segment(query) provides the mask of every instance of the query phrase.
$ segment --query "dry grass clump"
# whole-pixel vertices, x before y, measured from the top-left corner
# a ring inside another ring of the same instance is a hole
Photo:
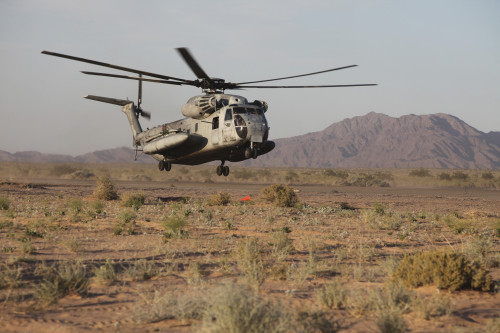
[[[227,205],[231,202],[230,195],[229,193],[221,192],[220,192],[216,194],[207,199],[207,204],[210,206],[223,206]]]
[[[244,238],[239,244],[236,254],[238,261],[238,267],[243,272],[248,283],[257,291],[264,282],[267,277],[268,272],[266,270],[263,258],[263,250],[257,238]]]
[[[21,283],[21,277],[22,277],[20,268],[12,267],[6,264],[1,264],[0,267],[0,290],[3,289],[12,289],[18,287]]]
[[[36,285],[34,296],[37,299],[45,305],[49,305],[57,303],[59,299],[73,292],[82,295],[88,294],[89,280],[86,274],[86,269],[83,263],[79,262],[67,262],[58,266],[57,268],[53,266],[44,268],[41,278],[41,282]]]
[[[0,197],[0,210],[9,210],[10,206],[10,200],[6,197]]]
[[[231,332],[235,333],[260,332],[288,332],[293,331],[293,319],[288,311],[284,307],[265,300],[243,286],[227,285],[218,288],[211,292],[210,299],[205,309],[202,320],[200,330],[202,332]]]
[[[191,319],[200,320],[207,305],[204,297],[199,294],[195,297],[184,293],[180,294],[175,294],[171,292],[164,292],[157,290],[152,291],[142,291],[138,293],[139,300],[132,308],[134,319],[139,322],[148,323],[155,323],[163,320],[174,319],[184,320]]]
[[[328,309],[342,309],[345,305],[346,295],[346,291],[345,289],[338,280],[334,280],[333,282],[329,284],[324,286],[317,291],[317,296],[318,300],[322,305]]]
[[[109,285],[113,283],[115,281],[117,281],[117,275],[114,267],[111,261],[110,260],[106,260],[105,264],[100,266],[94,270],[95,278],[95,279],[99,284],[104,285]]]
[[[136,215],[132,210],[128,210],[121,212],[113,228],[113,231],[115,235],[120,235],[124,234],[131,235],[135,234],[135,230],[137,226],[137,225],[135,221],[137,216]]]
[[[148,280],[155,276],[159,274],[159,271],[154,262],[149,260],[143,259],[139,259],[129,266],[125,268],[123,274],[129,278],[133,281]]]
[[[492,279],[487,270],[482,267],[478,262],[469,262],[464,255],[456,252],[424,252],[405,256],[398,266],[393,276],[409,287],[417,287],[425,285],[435,285],[439,288],[448,289],[452,292],[457,290],[466,289],[471,289],[485,291],[490,291],[493,287]]]
[[[144,205],[146,197],[144,193],[124,193],[126,194],[122,195],[121,202],[122,200],[121,205],[125,207],[131,207],[138,211],[141,206]]]
[[[298,199],[296,194],[293,188],[283,185],[279,184],[275,184],[261,190],[259,197],[263,200],[267,202],[272,203],[279,207],[292,207],[298,203]]]
[[[118,199],[118,195],[114,185],[111,179],[107,176],[102,176],[104,177],[99,177],[96,182],[97,186],[93,194],[96,199],[108,201],[112,200],[116,200]]]
[[[430,170],[423,168],[417,168],[419,169],[415,169],[411,171],[410,170],[409,176],[414,177],[430,177],[432,176],[430,172]]]
[[[163,225],[164,230],[163,235],[167,238],[184,238],[188,236],[188,232],[183,229],[187,224],[187,220],[180,216],[175,215],[171,216],[165,218]]]

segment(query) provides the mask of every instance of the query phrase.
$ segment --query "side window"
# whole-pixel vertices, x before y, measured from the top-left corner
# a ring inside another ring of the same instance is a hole
[[[214,117],[212,123],[212,129],[214,130],[219,128],[219,117]]]
[[[232,114],[231,109],[227,109],[225,115],[225,119],[223,120],[227,121],[231,121],[232,119]]]

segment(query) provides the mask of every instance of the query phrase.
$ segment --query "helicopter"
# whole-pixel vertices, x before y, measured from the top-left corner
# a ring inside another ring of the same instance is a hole
[[[358,65],[351,65],[298,75],[269,79],[235,83],[227,82],[223,79],[208,76],[186,47],[176,49],[185,62],[196,76],[196,80],[184,79],[106,63],[49,51],[41,51],[42,54],[68,59],[137,74],[139,76],[133,76],[87,71],[81,71],[85,74],[138,81],[138,93],[137,106],[133,101],[92,95],[88,95],[83,98],[120,106],[127,117],[131,128],[136,154],[140,151],[151,156],[158,161],[159,171],[170,171],[173,164],[196,165],[214,161],[222,162],[216,168],[216,175],[221,176],[229,176],[229,168],[224,162],[237,162],[267,154],[275,148],[275,142],[268,140],[270,127],[265,116],[269,105],[260,99],[250,102],[243,96],[224,93],[228,90],[237,90],[254,88],[261,89],[273,89],[284,88],[288,89],[375,86],[375,84],[313,85],[298,86],[254,85],[259,83],[303,77],[355,67]],[[181,111],[185,118],[169,123],[165,123],[147,130],[143,130],[139,121],[140,116],[150,120],[151,113],[142,109],[142,82],[149,82],[181,86],[183,85],[201,88],[204,94],[192,97],[182,106]]]

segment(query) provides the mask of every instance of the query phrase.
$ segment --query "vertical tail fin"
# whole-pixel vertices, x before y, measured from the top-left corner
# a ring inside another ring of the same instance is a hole
[[[84,98],[117,105],[122,106],[121,110],[126,114],[131,128],[134,140],[134,145],[140,145],[140,141],[138,140],[138,136],[142,131],[141,125],[138,120],[138,113],[144,114],[149,114],[137,108],[132,101],[126,100],[117,99],[92,95],[88,95]]]

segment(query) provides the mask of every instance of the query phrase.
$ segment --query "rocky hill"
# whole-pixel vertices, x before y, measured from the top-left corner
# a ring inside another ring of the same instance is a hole
[[[275,140],[276,148],[270,153],[255,160],[249,160],[239,164],[250,166],[296,167],[335,168],[368,167],[373,168],[405,168],[410,167],[483,169],[500,169],[500,132],[483,133],[470,126],[456,117],[447,114],[409,115],[395,118],[382,114],[372,112],[366,115],[343,120],[333,124],[322,131],[289,138]],[[129,148],[121,148],[98,151],[74,157],[64,155],[42,154],[38,152],[18,152],[13,154],[0,150],[0,161],[40,162],[125,163],[134,161],[135,152]],[[137,161],[144,163],[155,163],[155,159],[142,155]]]
[[[367,115],[344,120],[333,124],[322,131],[289,138],[275,140],[276,146],[274,151],[257,159],[246,162],[247,165],[334,168],[367,167],[394,168],[419,167],[436,168],[459,168],[500,169],[500,132],[483,133],[470,126],[456,117],[447,114],[409,115],[395,118],[379,113],[372,112]]]

